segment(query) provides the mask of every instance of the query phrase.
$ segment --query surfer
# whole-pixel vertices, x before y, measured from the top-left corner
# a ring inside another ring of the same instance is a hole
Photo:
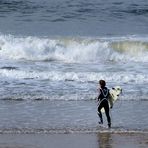
[[[99,124],[103,124],[103,120],[102,116],[101,109],[104,108],[108,123],[108,126],[110,129],[111,125],[111,119],[109,113],[109,106],[108,102],[109,94],[109,90],[106,86],[106,82],[104,80],[100,80],[99,82],[99,86],[100,86],[98,90],[99,92],[98,99],[97,97],[98,105],[98,116],[100,117],[100,121]]]

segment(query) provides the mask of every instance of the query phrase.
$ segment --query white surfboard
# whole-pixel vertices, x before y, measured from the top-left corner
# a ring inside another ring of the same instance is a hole
[[[108,99],[109,103],[109,108],[111,108],[115,102],[116,102],[119,97],[120,93],[121,95],[122,89],[120,86],[116,86],[111,89],[109,91],[110,94]],[[102,108],[101,111],[103,114],[105,112],[104,108]]]

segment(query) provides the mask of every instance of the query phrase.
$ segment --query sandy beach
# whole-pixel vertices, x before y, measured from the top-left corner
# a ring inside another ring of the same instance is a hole
[[[148,146],[148,133],[108,133],[104,132],[106,133],[88,134],[76,134],[78,133],[71,134],[1,134],[0,137],[0,148],[80,148],[78,147],[85,148],[134,148],[147,148]]]

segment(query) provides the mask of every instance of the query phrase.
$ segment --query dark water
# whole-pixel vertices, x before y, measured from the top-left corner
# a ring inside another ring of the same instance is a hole
[[[0,0],[0,32],[7,33],[15,34],[34,35],[47,35],[45,36],[56,35],[84,36],[117,35],[142,34],[147,34],[148,26],[147,28],[148,20],[148,1],[144,0],[133,1],[125,0],[105,0],[107,1],[99,0],[94,0],[90,1],[82,0],[77,0],[73,1],[69,0],[41,0],[43,1],[37,0]]]

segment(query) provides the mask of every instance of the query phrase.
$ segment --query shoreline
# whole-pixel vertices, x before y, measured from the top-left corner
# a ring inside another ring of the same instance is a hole
[[[45,128],[44,129],[42,128],[11,128],[0,129],[0,135],[7,134],[105,134],[103,133],[112,134],[148,134],[148,129],[138,130],[140,129],[126,129],[113,127],[109,129],[109,128],[102,125],[102,126],[95,127],[89,128],[82,127],[76,128]]]
[[[141,147],[146,148],[148,147],[148,133],[109,133],[104,133],[84,134],[80,133],[66,134],[0,134],[0,148],[47,148],[51,147],[58,148],[58,147],[63,148],[67,147],[74,148],[82,147],[89,148],[98,148],[98,147],[102,148],[106,147],[113,148],[124,148],[122,147],[131,148],[137,148]]]

